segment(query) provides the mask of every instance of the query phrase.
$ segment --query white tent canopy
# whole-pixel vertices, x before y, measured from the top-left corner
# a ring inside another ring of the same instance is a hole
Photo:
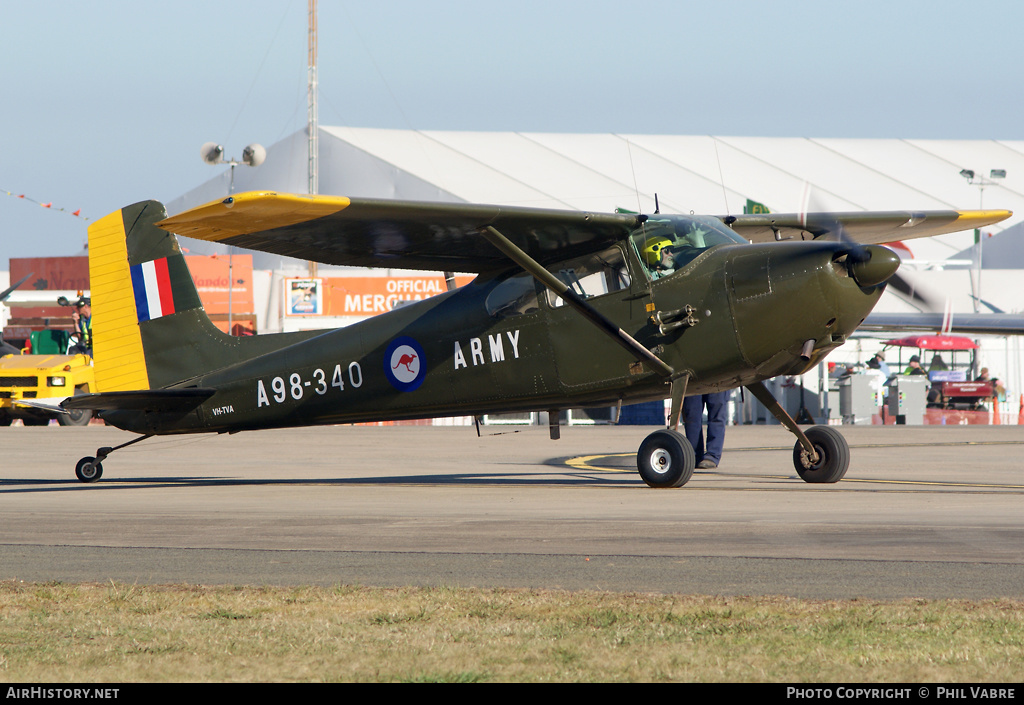
[[[333,195],[578,209],[607,212],[619,207],[652,212],[656,193],[663,212],[741,213],[748,198],[765,205],[773,212],[799,212],[803,210],[873,210],[1003,208],[1015,211],[1014,218],[989,229],[991,235],[1024,220],[1024,141],[782,138],[653,135],[450,132],[338,127],[320,127],[319,192]],[[306,193],[307,139],[303,130],[270,147],[265,163],[258,168],[238,167],[235,172],[235,191],[270,190]],[[973,233],[960,233],[909,243],[917,259],[938,260],[954,257],[973,244]],[[228,171],[167,204],[171,214],[227,196],[229,185]],[[1006,170],[1006,177],[982,188],[960,176],[966,168],[987,179],[992,169]]]
[[[879,139],[831,139],[648,135],[451,132],[336,127],[319,128],[319,188],[323,194],[392,199],[483,203],[610,212],[619,207],[652,213],[656,193],[663,212],[741,213],[749,198],[778,213],[811,210],[898,210],[998,208],[1015,211],[1012,219],[986,229],[983,243],[986,274],[942,262],[975,258],[973,232],[959,233],[908,242],[917,266],[904,267],[903,276],[957,312],[972,312],[978,298],[1008,311],[1024,311],[1024,292],[1016,284],[1024,258],[1023,226],[1024,220],[1024,142]],[[258,168],[238,167],[235,174],[235,191],[272,190],[305,194],[307,186],[307,137],[303,130],[270,147],[265,163]],[[1000,370],[1013,391],[1023,389],[1019,338],[986,341],[980,362]],[[230,174],[226,171],[168,204],[170,214],[228,196]],[[879,347],[879,341],[855,338],[832,357],[862,361]],[[305,263],[257,253],[253,264],[258,269],[305,268]],[[894,312],[916,310],[889,290],[876,310]],[[1005,170],[1006,176],[983,187],[970,183],[959,173],[966,168],[988,181],[992,169]],[[190,240],[192,252],[210,252],[218,246]]]

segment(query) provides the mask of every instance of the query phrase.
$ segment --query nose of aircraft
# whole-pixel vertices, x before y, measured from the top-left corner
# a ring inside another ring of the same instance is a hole
[[[890,249],[879,246],[849,246],[832,242],[796,242],[747,247],[730,264],[730,291],[737,335],[744,358],[755,367],[760,375],[791,374],[817,362],[832,349],[841,345],[856,328],[881,297],[884,283],[894,275],[900,260]]]
[[[847,254],[847,267],[851,277],[862,287],[872,287],[887,281],[896,271],[900,264],[900,259],[893,251],[886,247],[875,245],[867,245]]]

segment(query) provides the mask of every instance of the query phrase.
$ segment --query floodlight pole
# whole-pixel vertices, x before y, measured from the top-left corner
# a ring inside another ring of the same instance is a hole
[[[970,184],[977,186],[979,190],[979,210],[983,210],[983,195],[985,187],[998,184],[998,180],[1006,177],[1006,171],[1002,169],[991,169],[988,179],[971,169],[962,169],[959,174]],[[978,314],[980,310],[983,245],[980,228],[975,228],[974,234],[976,253],[977,285],[973,304],[974,312]]]
[[[259,166],[265,158],[266,154],[262,146],[255,143],[249,145],[244,149],[241,161],[232,158],[223,160],[223,147],[214,143],[206,143],[201,150],[201,155],[205,163],[213,165],[226,164],[230,167],[230,174],[228,196],[233,196],[234,188],[234,171],[236,166],[243,164],[254,167]],[[228,245],[229,249],[228,325],[228,334],[232,336],[233,322],[233,245]]]
[[[318,194],[318,143],[317,68],[317,0],[309,0],[308,9],[308,125],[308,194],[313,195]],[[317,276],[317,263],[311,260],[307,263],[310,279]]]
[[[309,0],[308,59],[308,175],[308,193],[315,196],[318,192],[318,116],[317,93],[318,84],[317,77],[317,0]]]

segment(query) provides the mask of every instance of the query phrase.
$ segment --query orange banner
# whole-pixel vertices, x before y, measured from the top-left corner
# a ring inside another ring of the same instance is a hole
[[[321,315],[332,316],[372,316],[392,310],[398,302],[422,300],[447,291],[444,277],[439,275],[414,275],[402,277],[327,277],[319,279],[322,301]],[[456,285],[462,286],[473,280],[472,276],[456,276]],[[291,280],[285,280],[285,290],[289,292]]]
[[[229,296],[233,314],[248,314],[254,311],[252,260],[251,255],[233,255],[230,259],[225,255],[206,256],[186,255],[185,259],[206,312],[212,314],[228,313]]]

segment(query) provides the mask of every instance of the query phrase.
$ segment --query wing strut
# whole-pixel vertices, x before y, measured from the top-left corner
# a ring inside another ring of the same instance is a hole
[[[623,348],[638,356],[652,368],[654,372],[665,378],[672,379],[676,374],[675,370],[659,358],[650,350],[624,331],[613,322],[588,304],[565,284],[504,236],[492,226],[486,226],[479,232],[491,243],[569,305]]]

